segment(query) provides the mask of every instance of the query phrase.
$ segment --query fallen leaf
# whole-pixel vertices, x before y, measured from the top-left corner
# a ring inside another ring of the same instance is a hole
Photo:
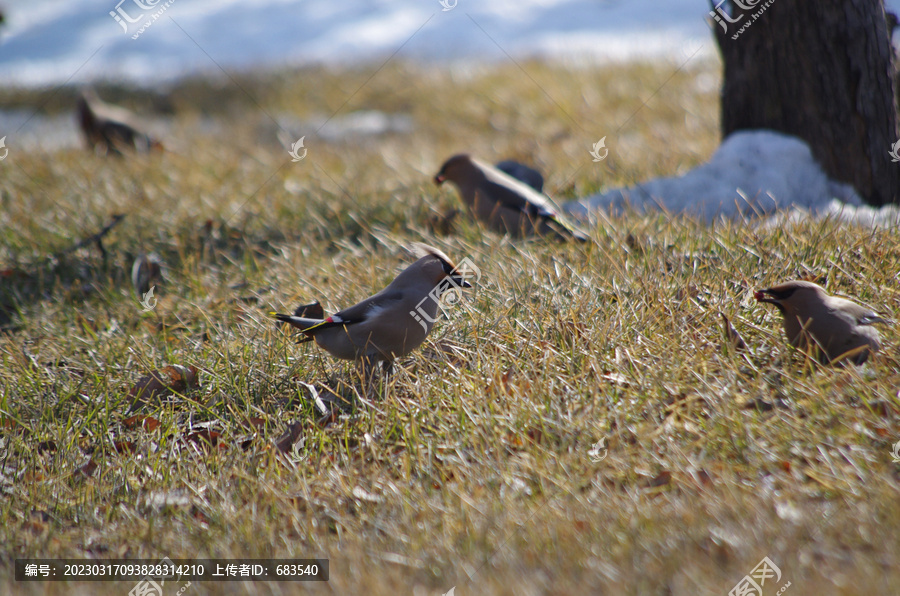
[[[302,422],[295,422],[297,423],[290,424],[286,433],[276,440],[275,445],[278,450],[283,453],[290,453],[293,446],[300,437],[303,427]]]
[[[134,400],[130,411],[154,398],[158,399],[174,393],[186,393],[189,389],[200,388],[198,369],[194,366],[171,365],[142,377],[130,390],[129,395]]]
[[[192,433],[187,436],[187,440],[200,444],[204,444],[214,447],[218,445],[221,433],[207,429],[203,429]]]
[[[75,475],[78,476],[91,477],[99,465],[92,459],[87,462],[89,463],[82,466],[75,471]]]
[[[671,471],[662,471],[651,479],[642,482],[641,486],[645,488],[655,488],[667,485],[671,482],[672,476]]]
[[[160,426],[160,421],[154,417],[148,416],[135,415],[123,420],[123,425],[129,429],[135,429],[139,426],[148,431],[151,432]]]

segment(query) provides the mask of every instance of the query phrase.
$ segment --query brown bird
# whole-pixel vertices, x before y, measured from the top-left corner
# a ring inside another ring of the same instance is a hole
[[[507,233],[514,237],[534,235],[548,235],[567,240],[589,241],[588,236],[563,219],[548,197],[521,181],[490,165],[464,154],[459,154],[448,159],[434,178],[434,182],[439,185],[448,180],[455,184],[463,201],[474,216],[500,233]]]
[[[317,345],[337,358],[360,361],[364,363],[390,362],[395,358],[405,356],[422,344],[436,322],[440,296],[450,289],[471,287],[464,274],[444,253],[433,247],[417,243],[413,249],[422,256],[403,271],[383,290],[357,304],[325,318],[310,318],[310,313],[320,309],[316,303],[301,307],[303,316],[272,313],[275,318],[300,330],[306,336],[301,342],[314,340]]]
[[[83,89],[79,95],[76,108],[78,122],[89,147],[99,153],[109,155],[122,155],[125,150],[145,152],[155,149],[162,149],[162,144],[145,131],[145,127],[133,113],[124,108],[103,102],[92,89]]]
[[[870,309],[846,299],[829,295],[823,288],[812,282],[794,280],[754,292],[754,299],[775,305],[783,315],[783,325],[789,344],[806,352],[817,354],[820,361],[825,364],[847,359],[857,364],[865,362],[871,353],[877,352],[881,346],[879,333],[871,324],[888,322]]]

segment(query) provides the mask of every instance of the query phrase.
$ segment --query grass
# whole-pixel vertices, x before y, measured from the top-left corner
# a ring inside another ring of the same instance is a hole
[[[372,69],[311,69],[213,82],[191,79],[166,92],[169,152],[117,160],[70,148],[48,153],[18,150],[11,135],[0,181],[0,325],[0,591],[28,594],[124,594],[132,584],[14,583],[11,562],[27,557],[329,558],[328,584],[237,584],[194,582],[184,594],[229,593],[445,594],[593,594],[724,595],[766,555],[777,565],[788,594],[889,594],[900,581],[900,469],[889,453],[897,439],[897,329],[884,327],[885,351],[863,368],[815,368],[787,348],[776,313],[752,301],[752,289],[803,274],[819,275],[831,291],[855,296],[885,312],[900,312],[897,233],[816,220],[768,227],[757,222],[708,226],[687,218],[633,214],[606,220],[591,230],[595,247],[536,241],[512,242],[459,217],[451,234],[438,234],[429,221],[459,204],[455,193],[429,182],[445,158],[463,149],[490,161],[513,157],[538,166],[559,202],[605,188],[684,171],[708,158],[718,144],[717,97],[717,64],[672,73],[676,66],[639,64],[571,69],[541,64],[434,68],[393,62],[367,83]],[[354,392],[354,369],[275,327],[266,315],[319,298],[330,313],[379,290],[410,260],[401,247],[422,240],[480,267],[481,283],[376,393],[330,424],[319,423],[306,383]],[[414,132],[328,141],[308,132],[306,159],[293,164],[273,135],[273,117],[326,118],[340,108],[339,116],[363,108],[410,115]],[[126,424],[132,389],[142,376],[170,365],[196,366],[201,386],[139,408],[157,427]],[[129,281],[132,260],[153,251],[166,263],[154,310],[143,313]],[[103,238],[105,258],[94,245],[66,252],[109,222],[115,213],[127,216]],[[720,312],[732,321],[750,347],[742,354],[723,339]],[[100,89],[101,96],[148,109],[140,93]],[[587,150],[605,134],[610,152],[606,161],[593,164]],[[39,103],[43,96],[6,91],[3,106]],[[299,433],[290,458],[275,446],[290,427]],[[67,108],[68,88],[42,109],[49,113]],[[605,438],[606,458],[591,449]]]

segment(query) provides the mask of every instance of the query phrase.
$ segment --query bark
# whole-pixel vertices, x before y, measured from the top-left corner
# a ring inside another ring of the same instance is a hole
[[[724,76],[721,105],[722,138],[738,130],[765,128],[797,136],[805,141],[826,172],[835,180],[852,184],[863,199],[874,205],[900,202],[900,163],[893,163],[889,153],[900,135],[896,111],[893,50],[882,0],[726,0],[716,9],[711,3],[710,19],[724,62]]]

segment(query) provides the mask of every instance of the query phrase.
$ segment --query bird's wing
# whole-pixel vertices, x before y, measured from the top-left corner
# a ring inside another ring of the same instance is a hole
[[[851,317],[854,324],[866,326],[881,323],[889,323],[890,321],[880,315],[870,308],[842,298],[833,298],[836,306],[839,306],[835,310],[847,316]]]
[[[485,170],[484,191],[504,206],[522,211],[531,215],[552,218],[557,217],[557,210],[548,197],[536,191],[526,184],[494,168]]]
[[[370,319],[377,314],[388,308],[395,306],[403,300],[403,294],[398,291],[385,292],[383,291],[364,300],[357,304],[332,315],[328,320],[332,320],[335,324],[344,325],[356,324]]]

